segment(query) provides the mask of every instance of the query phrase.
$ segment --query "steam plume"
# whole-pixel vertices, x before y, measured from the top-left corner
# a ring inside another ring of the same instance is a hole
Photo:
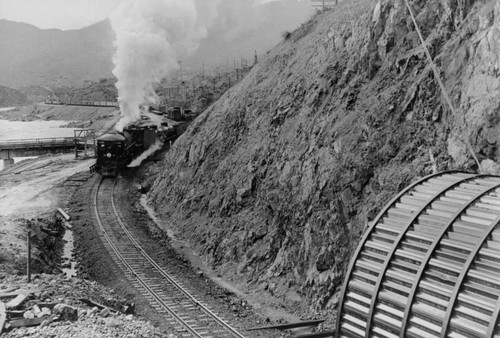
[[[121,118],[115,129],[122,131],[124,127],[140,118],[139,105],[157,102],[157,98],[152,85],[160,81],[172,70],[178,68],[178,57],[194,51],[197,47],[200,40],[206,36],[207,27],[216,15],[216,5],[218,1],[200,1],[195,4],[195,0],[128,0],[122,2],[110,17],[111,23],[116,35],[116,50],[113,60],[115,66],[113,73],[117,79],[118,100],[121,112]],[[208,15],[199,20],[198,15],[199,10],[204,10]]]
[[[128,165],[126,166],[129,167],[137,167],[141,165],[142,161],[143,161],[155,152],[161,148],[162,148],[163,144],[162,142],[158,141],[153,144],[145,151],[141,154]]]
[[[280,16],[267,16],[259,10],[261,4],[274,1],[286,2],[292,0],[122,0],[119,6],[109,17],[116,36],[116,50],[113,60],[115,66],[113,72],[117,79],[118,99],[122,116],[115,129],[120,130],[140,118],[140,104],[156,103],[157,97],[153,89],[153,84],[162,80],[169,72],[178,68],[178,61],[197,49],[200,43],[207,35],[208,29],[212,27],[210,44],[219,37],[229,41],[243,37],[247,38],[249,33],[263,25],[263,20],[280,21]],[[252,53],[261,46],[270,44],[257,37],[251,49]],[[208,48],[203,55],[210,54],[212,62],[216,55]],[[228,44],[215,45],[215,49]],[[290,18],[282,18],[281,21],[290,21]],[[279,40],[279,33],[274,36]],[[223,55],[224,62],[228,55]],[[296,17],[293,22],[299,23]]]

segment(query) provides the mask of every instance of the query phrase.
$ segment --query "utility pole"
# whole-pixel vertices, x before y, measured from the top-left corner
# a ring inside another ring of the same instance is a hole
[[[28,248],[27,259],[27,282],[30,283],[31,281],[31,225],[29,222],[28,226],[27,243]]]
[[[183,81],[182,66],[182,61],[180,60],[178,61],[180,68],[180,78],[181,86]]]

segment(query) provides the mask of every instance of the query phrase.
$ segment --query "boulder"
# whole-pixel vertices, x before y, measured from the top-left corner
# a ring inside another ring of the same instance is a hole
[[[55,305],[53,309],[53,313],[57,315],[60,319],[65,320],[75,321],[79,318],[78,317],[77,309],[73,307],[66,304],[61,303],[56,305]]]

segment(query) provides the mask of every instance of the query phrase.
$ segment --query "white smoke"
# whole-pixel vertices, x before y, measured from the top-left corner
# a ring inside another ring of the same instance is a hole
[[[113,60],[115,66],[113,72],[117,79],[118,99],[122,117],[115,127],[121,131],[124,127],[141,118],[139,106],[155,103],[158,99],[152,86],[167,76],[169,72],[179,68],[179,61],[197,49],[201,41],[207,36],[209,27],[215,28],[210,34],[221,35],[228,40],[245,37],[256,28],[263,25],[263,20],[280,21],[289,19],[272,16],[269,18],[258,10],[259,5],[272,1],[284,2],[289,0],[123,0],[109,18],[116,36],[116,50]],[[261,44],[257,38],[255,49]],[[280,38],[277,32],[275,37]]]
[[[130,163],[127,167],[136,167],[140,166],[143,161],[155,152],[161,148],[162,148],[163,144],[162,142],[158,141],[157,141]]]
[[[118,100],[121,112],[121,118],[115,128],[121,131],[125,127],[140,118],[140,104],[156,103],[157,98],[152,85],[160,81],[172,70],[178,68],[179,56],[188,54],[196,49],[199,43],[207,34],[207,28],[217,15],[217,5],[219,0],[212,1],[178,0],[124,0],[116,10],[111,14],[110,19],[116,38],[115,42],[116,50],[113,60],[115,66],[113,73],[117,79]],[[197,13],[203,13],[202,17]]]

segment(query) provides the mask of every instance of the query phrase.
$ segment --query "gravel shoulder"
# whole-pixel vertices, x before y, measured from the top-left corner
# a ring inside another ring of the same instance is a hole
[[[30,317],[29,313],[36,318],[38,314],[33,306],[37,305],[43,310],[45,304],[53,309],[46,311],[52,315],[56,312],[51,305],[62,304],[67,308],[76,310],[77,318],[67,319],[62,315],[58,315],[59,319],[47,320],[45,324],[39,326],[8,329],[1,336],[6,337],[97,337],[169,337],[169,334],[156,328],[149,322],[142,320],[131,314],[127,315],[121,313],[97,308],[87,305],[78,299],[83,298],[89,298],[104,302],[119,298],[114,290],[100,286],[98,283],[77,278],[66,279],[64,275],[40,274],[34,276],[31,283],[26,283],[25,277],[15,276],[5,277],[0,283],[0,292],[10,289],[36,290],[20,308],[25,317]]]

